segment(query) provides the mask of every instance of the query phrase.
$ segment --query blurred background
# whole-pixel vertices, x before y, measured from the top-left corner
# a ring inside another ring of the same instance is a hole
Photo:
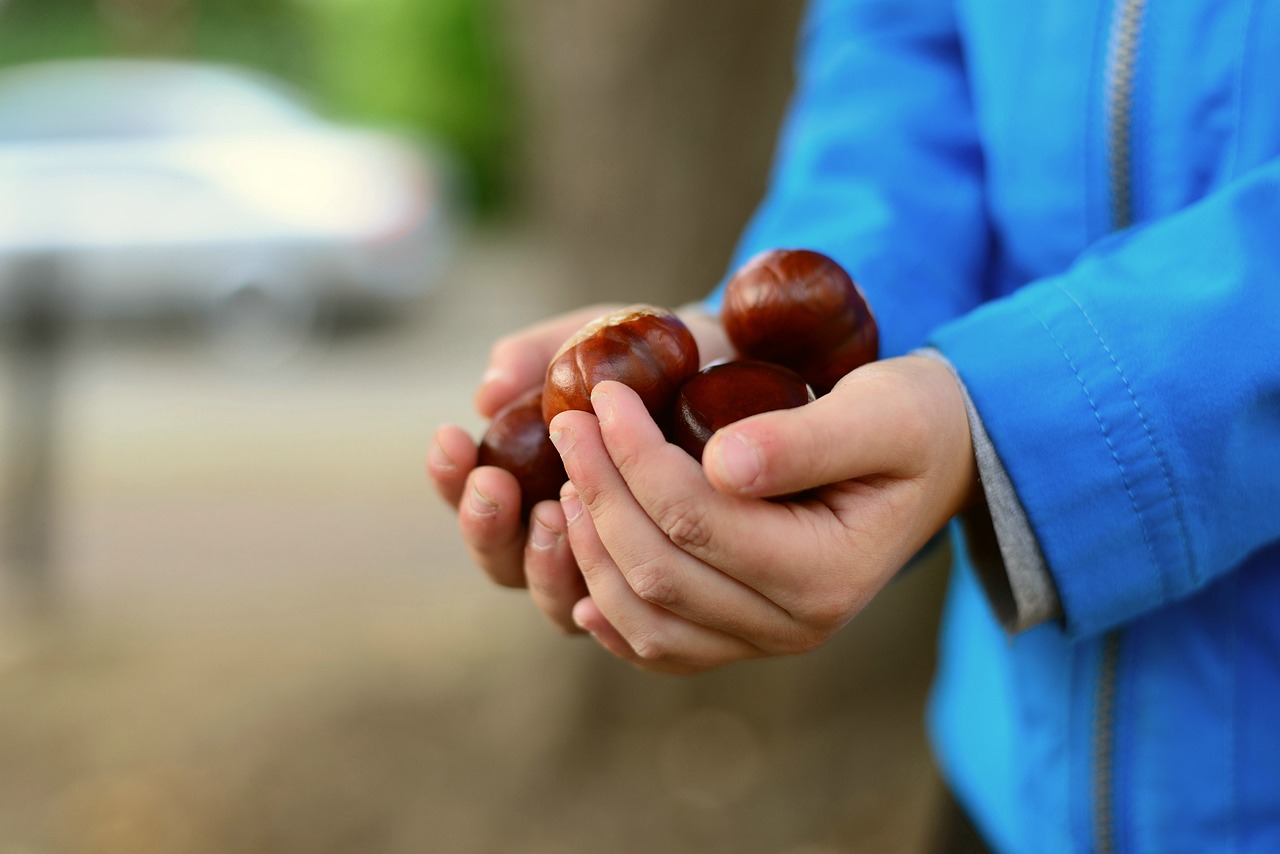
[[[781,0],[0,0],[0,854],[60,852],[915,852],[926,844],[935,787],[921,725],[946,556],[936,552],[897,581],[851,626],[818,653],[683,679],[642,674],[548,628],[522,594],[492,588],[470,567],[448,511],[421,473],[426,442],[441,420],[483,429],[469,402],[494,337],[587,300],[645,300],[674,306],[701,295],[720,278],[734,239],[760,194],[787,93],[801,3]]]

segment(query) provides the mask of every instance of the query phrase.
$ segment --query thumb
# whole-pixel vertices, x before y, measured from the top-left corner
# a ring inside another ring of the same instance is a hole
[[[945,422],[942,414],[955,411],[964,419],[963,401],[954,380],[945,372],[940,383],[932,364],[912,356],[869,364],[846,376],[830,393],[802,407],[756,415],[720,430],[707,444],[702,461],[709,481],[720,492],[753,497],[781,496],[852,479],[876,477],[908,477],[920,474],[929,466],[934,425]]]

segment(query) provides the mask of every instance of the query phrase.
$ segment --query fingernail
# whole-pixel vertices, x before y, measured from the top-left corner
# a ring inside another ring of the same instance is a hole
[[[497,502],[486,496],[477,488],[473,486],[469,496],[469,506],[474,513],[481,516],[494,516],[498,512],[499,506]]]
[[[739,490],[752,486],[758,479],[762,472],[763,464],[759,449],[747,439],[735,433],[728,433],[718,442],[713,462],[717,467],[720,478],[728,485]]]
[[[572,435],[567,431],[559,429],[553,429],[549,435],[551,441],[558,453],[562,456],[573,448]]]
[[[560,532],[555,531],[535,518],[530,522],[530,541],[533,548],[542,551],[548,551],[560,541]]]
[[[598,419],[601,423],[606,423],[614,416],[614,402],[610,394],[603,391],[597,390],[592,392],[591,402]]]
[[[577,492],[570,487],[566,486],[565,491],[562,492],[561,499],[562,508],[568,522],[573,522],[581,514],[582,508],[582,504]]]
[[[491,367],[484,372],[481,378],[481,386],[483,387],[500,380],[508,376],[508,372],[499,368]]]
[[[437,439],[433,441],[429,449],[430,461],[431,467],[438,471],[447,472],[451,472],[455,471],[457,467],[455,462],[450,458]]]

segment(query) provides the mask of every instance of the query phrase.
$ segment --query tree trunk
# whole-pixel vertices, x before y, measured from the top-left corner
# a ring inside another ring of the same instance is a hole
[[[505,8],[525,116],[523,211],[565,256],[573,280],[565,284],[574,302],[604,299],[676,305],[703,296],[724,274],[735,239],[761,196],[778,126],[792,82],[792,55],[802,3],[792,0],[542,0],[536,2],[507,2]]]

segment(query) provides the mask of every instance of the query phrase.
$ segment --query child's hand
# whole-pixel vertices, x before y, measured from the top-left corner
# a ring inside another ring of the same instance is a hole
[[[518,483],[510,473],[492,466],[477,467],[477,443],[465,430],[452,424],[439,427],[427,455],[427,471],[438,492],[458,511],[458,525],[473,561],[498,585],[529,588],[540,609],[565,631],[577,631],[568,614],[573,604],[586,593],[565,536],[565,520],[556,502],[542,502],[533,509],[528,526],[523,523]],[[544,382],[546,366],[560,345],[586,322],[612,307],[595,306],[565,314],[500,339],[491,349],[489,364],[475,397],[476,409],[483,415],[490,418],[502,407]]]
[[[532,598],[553,623],[568,632],[580,631],[571,618],[572,606],[588,593],[565,536],[565,520],[560,506],[552,500],[535,505],[527,527],[521,517],[519,486],[512,474],[491,466],[477,467],[477,443],[463,428],[445,424],[439,428],[427,453],[427,471],[438,492],[458,511],[458,526],[473,559],[497,585],[529,588]],[[562,343],[585,323],[619,306],[597,305],[564,314],[500,339],[491,350],[489,364],[475,398],[477,411],[490,418],[502,407],[544,382],[547,366]],[[707,359],[727,355],[727,342],[714,319],[690,314],[685,318]]]
[[[970,498],[977,480],[965,408],[958,385],[945,366],[920,356],[875,362],[850,374],[828,395],[802,408],[758,415],[720,431],[707,446],[703,466],[665,440],[634,394],[619,383],[601,383],[592,399],[598,416],[573,411],[557,416],[551,427],[572,482],[561,493],[569,540],[591,595],[574,605],[571,618],[613,653],[648,669],[691,673],[745,658],[801,652],[819,646],[861,610],[881,588]],[[800,493],[790,500],[763,499]]]

